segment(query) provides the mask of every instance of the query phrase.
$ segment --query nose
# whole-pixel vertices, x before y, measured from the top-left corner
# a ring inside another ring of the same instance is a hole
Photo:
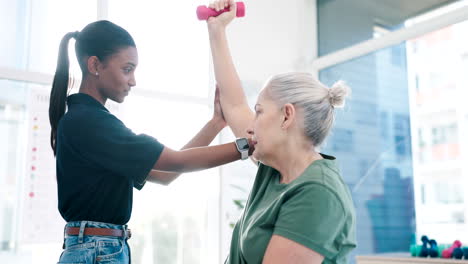
[[[254,129],[253,131],[254,123],[256,121],[252,120],[248,126],[246,130],[246,131],[249,136],[253,136],[254,134]]]
[[[136,80],[134,75],[132,75],[130,79],[128,84],[129,84],[130,87],[136,86]]]

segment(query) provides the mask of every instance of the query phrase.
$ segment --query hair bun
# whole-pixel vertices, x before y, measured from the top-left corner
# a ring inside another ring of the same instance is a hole
[[[343,107],[345,104],[345,97],[347,97],[351,92],[351,91],[350,87],[346,85],[344,81],[340,80],[333,84],[329,89],[329,96],[330,104],[334,107]]]
[[[80,32],[78,31],[74,31],[76,32],[72,32],[72,36],[76,41],[78,39],[79,35]]]

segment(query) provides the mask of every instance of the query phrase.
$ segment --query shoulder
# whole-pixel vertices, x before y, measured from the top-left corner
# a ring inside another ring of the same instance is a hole
[[[305,185],[309,185],[313,188],[319,188],[334,193],[338,196],[345,194],[346,196],[349,191],[348,188],[344,181],[335,159],[321,159],[323,160],[318,160],[311,164],[304,172],[298,180],[298,183],[304,183]]]
[[[345,207],[342,195],[335,189],[330,186],[319,183],[320,182],[311,181],[310,182],[306,182],[302,185],[297,188],[294,192],[295,196],[300,196],[305,203],[310,202],[317,204],[323,203],[331,205],[332,204],[339,207],[345,211]]]
[[[104,110],[83,108],[78,110],[67,112],[60,121],[59,128],[61,136],[67,140],[70,144],[75,144],[80,145],[85,143],[94,144],[94,143],[112,140],[118,137],[123,137],[126,135],[133,135],[130,129],[127,128],[122,121],[109,112]]]
[[[306,203],[311,202],[315,204],[324,204],[328,206],[332,206],[334,208],[341,208],[345,213],[351,210],[352,200],[348,187],[344,182],[336,166],[328,161],[322,161],[309,167],[297,181],[293,182],[290,188],[290,195],[296,199],[298,197]]]
[[[88,131],[95,129],[99,129],[103,127],[125,127],[122,121],[115,116],[111,113],[105,110],[88,108],[81,109],[75,109],[77,110],[67,112],[60,121],[61,125],[65,128],[74,128],[79,127],[84,128]]]
[[[346,221],[351,220],[355,214],[355,208],[351,193],[345,183],[338,179],[333,179],[324,181],[309,180],[305,181],[292,192],[290,199],[296,199],[302,203],[307,203],[309,207],[315,207],[320,208],[320,211],[329,214],[344,217],[342,220],[346,219]],[[331,175],[325,175],[329,177]]]

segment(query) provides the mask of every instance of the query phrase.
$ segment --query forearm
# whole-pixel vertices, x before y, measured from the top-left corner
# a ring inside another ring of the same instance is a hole
[[[210,45],[212,54],[215,76],[215,78],[220,88],[221,100],[224,111],[229,111],[229,108],[242,104],[247,105],[246,97],[242,88],[241,82],[233,62],[227,40],[225,29],[209,31]]]
[[[213,119],[209,120],[203,128],[181,149],[196,148],[194,147],[208,146],[213,140],[220,131],[224,128],[224,124]],[[158,183],[166,185],[170,184],[173,181],[178,178],[182,174],[179,172],[170,172],[154,170],[151,170],[148,176],[148,181],[155,183]]]
[[[240,154],[234,142],[225,144],[207,147],[194,148],[178,151],[174,151],[167,148],[164,149],[160,157],[154,167],[155,170],[179,172],[179,173],[190,172],[207,169],[226,164],[240,159]]]
[[[184,164],[183,171],[194,171],[212,168],[232,162],[240,159],[240,154],[236,147],[235,143],[226,143],[228,144],[217,145],[217,146],[197,148],[188,150],[183,150],[183,159],[182,164]]]
[[[185,149],[206,146],[208,146],[214,139],[224,127],[224,124],[213,119],[211,119],[211,120],[207,122],[203,128],[181,149]]]

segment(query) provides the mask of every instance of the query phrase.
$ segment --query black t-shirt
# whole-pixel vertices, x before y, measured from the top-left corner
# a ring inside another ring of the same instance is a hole
[[[79,93],[67,97],[68,110],[59,123],[57,134],[57,144],[56,163],[58,190],[58,205],[61,215],[67,222],[85,220],[124,225],[129,221],[132,209],[133,187],[140,190],[146,182],[147,176],[163,150],[164,146],[155,139],[147,135],[134,133],[100,103],[88,94]]]

